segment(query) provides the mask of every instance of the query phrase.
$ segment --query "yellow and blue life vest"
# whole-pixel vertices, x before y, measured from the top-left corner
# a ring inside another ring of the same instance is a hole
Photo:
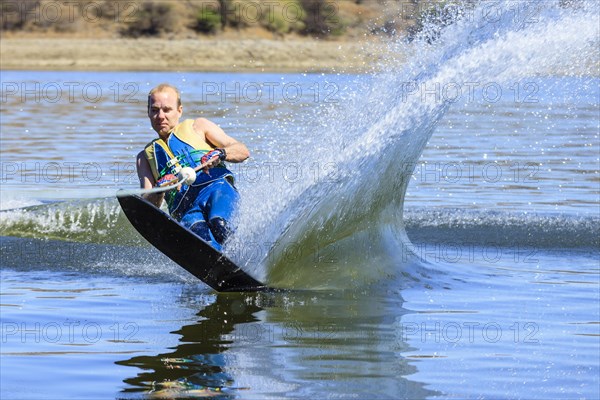
[[[211,151],[214,147],[202,140],[193,127],[194,119],[187,119],[176,126],[169,135],[166,142],[158,137],[143,148],[145,156],[148,161],[154,177],[156,181],[168,174],[176,174],[181,168],[186,167],[194,168],[198,166],[203,155]],[[226,167],[222,161],[218,166],[209,169],[207,173],[199,170],[196,174],[196,181],[191,185],[182,185],[181,190],[173,190],[166,194],[165,198],[171,215],[176,211],[190,188],[205,185],[218,179],[225,178],[233,185],[233,174]]]

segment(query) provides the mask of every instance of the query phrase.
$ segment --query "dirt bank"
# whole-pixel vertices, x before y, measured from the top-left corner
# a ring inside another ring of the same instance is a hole
[[[0,42],[0,68],[4,70],[65,70],[104,71],[108,70],[127,71],[153,70],[160,71],[194,71],[315,72],[320,71],[333,72],[358,72],[369,71],[383,55],[383,45],[374,43],[342,42],[310,40],[228,39],[108,39],[30,38],[2,38]]]

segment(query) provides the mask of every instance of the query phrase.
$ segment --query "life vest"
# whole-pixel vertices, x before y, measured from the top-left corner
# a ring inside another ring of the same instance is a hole
[[[211,145],[202,140],[193,128],[194,119],[187,119],[176,126],[169,135],[166,142],[160,138],[154,140],[144,147],[145,156],[149,163],[155,181],[169,174],[177,174],[181,168],[186,167],[194,168],[200,165],[200,161],[203,155],[214,149]],[[222,161],[217,167],[209,168],[208,173],[201,171],[196,171],[196,179],[192,185],[182,185],[181,190],[172,190],[164,196],[171,214],[180,214],[186,210],[178,210],[189,190],[204,185],[222,178],[229,180],[233,184],[233,173],[226,168]]]

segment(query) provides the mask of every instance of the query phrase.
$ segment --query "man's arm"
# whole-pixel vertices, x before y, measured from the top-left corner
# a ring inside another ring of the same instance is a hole
[[[153,188],[155,184],[155,180],[153,175],[149,164],[145,156],[143,151],[138,153],[136,161],[137,173],[139,178],[140,184],[141,189],[148,189]],[[162,203],[164,197],[164,193],[152,193],[143,195],[143,197],[158,207],[160,207]]]
[[[194,123],[194,128],[198,133],[203,134],[205,140],[218,148],[223,148],[226,153],[226,161],[237,163],[246,160],[250,155],[249,151],[245,145],[229,136],[217,125],[210,121],[204,118],[197,118]]]

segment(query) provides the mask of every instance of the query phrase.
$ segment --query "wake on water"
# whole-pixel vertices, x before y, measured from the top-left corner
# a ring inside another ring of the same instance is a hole
[[[318,108],[303,126],[278,121],[273,130],[288,133],[281,138],[293,137],[294,143],[281,143],[274,137],[265,150],[267,161],[294,162],[309,169],[321,161],[336,168],[325,178],[301,181],[260,182],[244,189],[237,225],[239,229],[226,247],[226,253],[248,272],[276,287],[301,288],[344,288],[364,285],[401,274],[414,274],[425,265],[407,235],[405,229],[422,236],[453,236],[457,225],[466,237],[482,239],[492,231],[496,241],[510,237],[516,231],[530,239],[535,236],[536,246],[579,247],[598,247],[598,221],[560,216],[554,217],[496,213],[447,212],[446,216],[424,211],[403,216],[405,193],[414,167],[440,119],[451,105],[450,101],[411,95],[414,84],[427,86],[486,81],[502,82],[558,70],[575,74],[579,59],[597,59],[599,5],[595,2],[583,3],[577,7],[562,7],[559,1],[508,2],[495,3],[493,20],[486,11],[490,2],[453,6],[451,15],[454,22],[440,31],[436,28],[436,40],[425,34],[410,43],[400,41],[389,44],[389,59],[383,61],[380,72],[372,74],[369,86],[359,81],[342,107],[332,109]],[[3,236],[33,237],[108,244],[145,245],[122,216],[114,198],[36,206],[3,212],[0,224]],[[525,8],[521,15],[536,15],[533,25],[515,17],[515,10]],[[395,63],[396,54],[412,54],[407,63]],[[455,224],[439,223],[454,218]],[[433,32],[426,25],[423,32]]]

